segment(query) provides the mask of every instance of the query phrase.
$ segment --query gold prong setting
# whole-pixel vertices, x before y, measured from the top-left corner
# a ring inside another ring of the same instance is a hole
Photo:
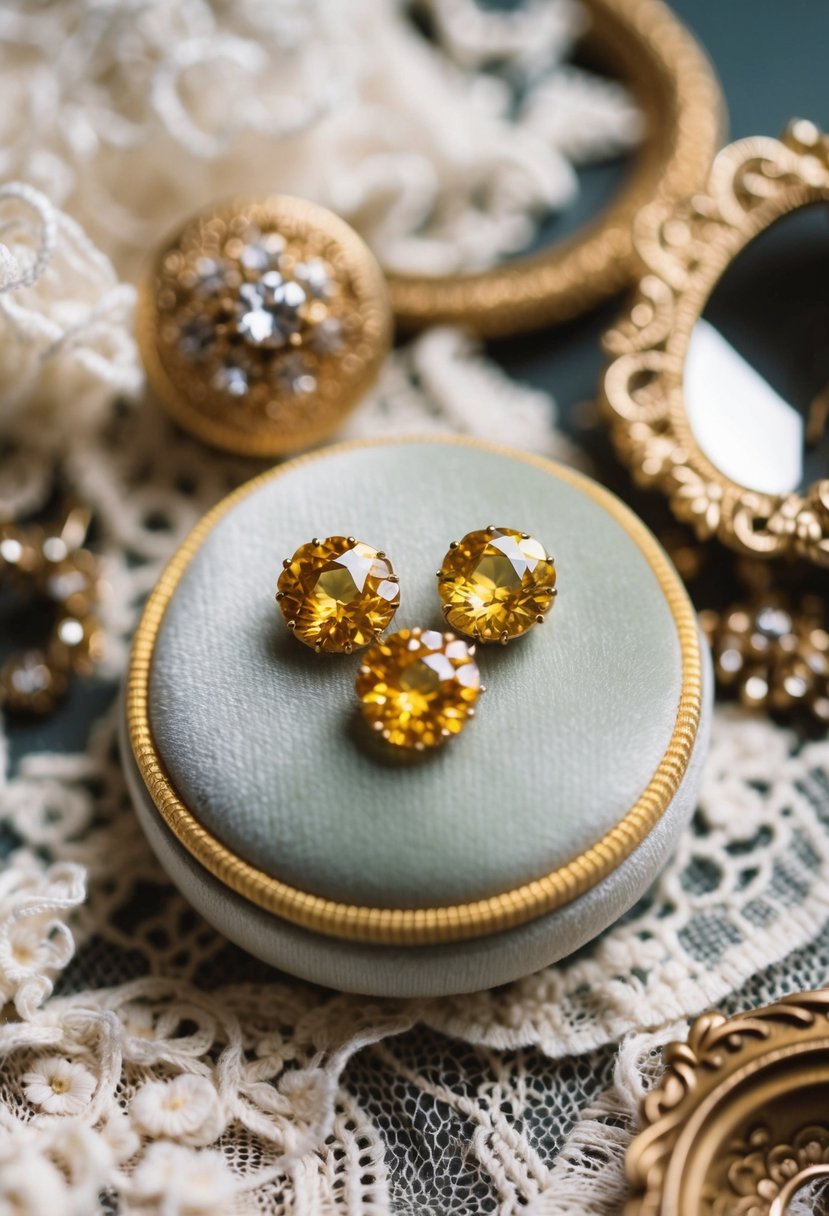
[[[498,643],[505,645],[530,631],[533,626],[544,621],[556,597],[556,569],[554,560],[539,541],[528,532],[492,525],[469,533],[459,542],[452,542],[437,576],[444,619],[452,628],[483,643]]]
[[[338,653],[347,655],[374,642],[390,624],[400,604],[399,579],[385,553],[349,536],[330,536],[323,539],[316,537],[298,548],[292,557],[284,560],[278,582],[276,600],[288,627],[297,639],[317,653]]]
[[[378,733],[391,748],[418,753],[426,752],[439,747],[459,733],[474,715],[475,704],[481,692],[480,675],[474,656],[474,647],[452,633],[414,627],[401,630],[383,639],[368,650],[358,673],[355,686],[363,717],[372,731]]]

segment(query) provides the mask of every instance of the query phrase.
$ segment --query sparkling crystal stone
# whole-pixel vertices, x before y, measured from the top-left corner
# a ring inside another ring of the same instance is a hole
[[[278,349],[286,345],[292,336],[300,331],[303,321],[301,310],[307,299],[304,289],[297,283],[289,280],[285,281],[277,271],[268,271],[255,283],[244,284],[239,293],[244,309],[238,323],[239,334],[251,345]]]
[[[420,751],[437,746],[460,732],[471,716],[481,690],[479,670],[473,658],[474,648],[453,635],[440,632],[404,629],[376,643],[366,652],[355,685],[363,714],[370,727],[392,746]]]
[[[243,314],[240,319],[238,325],[239,332],[246,341],[255,346],[264,346],[278,348],[285,344],[285,339],[277,327],[275,318],[271,312],[263,308],[255,308]]]
[[[299,640],[318,651],[345,653],[368,644],[389,624],[399,605],[399,585],[388,557],[354,538],[334,536],[323,540],[315,540],[301,546],[285,565],[278,581],[277,600],[287,623]]]
[[[264,303],[264,293],[259,283],[255,282],[244,282],[239,288],[239,297],[242,302],[244,312],[262,308]]]
[[[247,375],[242,368],[228,365],[218,369],[213,378],[213,387],[232,396],[240,397],[245,395],[249,388]]]
[[[273,305],[276,301],[276,293],[282,289],[285,285],[285,281],[280,273],[276,270],[268,270],[260,279],[256,286],[261,296],[262,304],[269,306]]]
[[[11,684],[15,693],[22,695],[31,695],[44,692],[48,689],[52,681],[52,676],[44,656],[38,651],[31,651],[12,659],[9,669],[9,675]]]
[[[523,634],[542,619],[551,606],[555,593],[556,573],[554,563],[540,543],[528,535],[512,529],[494,527],[469,533],[447,553],[438,576],[440,597],[443,602],[445,617],[451,628],[485,642],[506,641]]]
[[[297,264],[294,269],[294,276],[303,286],[311,297],[321,299],[327,299],[331,292],[331,282],[326,264],[320,259],[312,258]]]
[[[264,246],[260,242],[245,244],[238,258],[245,270],[255,273],[265,271],[270,266],[270,256]]]
[[[199,257],[195,264],[195,270],[198,278],[197,289],[201,296],[214,296],[220,294],[226,284],[226,268],[223,263],[215,259],[207,257]]]
[[[770,637],[781,638],[791,631],[793,624],[791,616],[783,609],[768,605],[759,611],[756,618],[758,627]]]

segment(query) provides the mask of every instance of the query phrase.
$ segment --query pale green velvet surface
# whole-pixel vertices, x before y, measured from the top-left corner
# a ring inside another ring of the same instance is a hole
[[[338,989],[385,997],[431,997],[474,991],[508,982],[553,963],[581,947],[629,909],[655,879],[694,810],[707,748],[711,714],[712,675],[705,642],[705,703],[695,747],[683,781],[669,807],[641,845],[603,881],[567,905],[509,931],[480,938],[428,947],[392,947],[346,941],[303,930],[265,911],[232,892],[199,865],[175,839],[158,814],[136,768],[126,737],[122,739],[124,770],[141,823],[164,868],[192,905],[226,936],[268,964],[303,978]]]
[[[349,902],[401,907],[455,903],[501,892],[559,866],[603,835],[635,801],[655,771],[673,730],[681,676],[675,624],[652,571],[627,532],[593,499],[560,478],[512,457],[437,441],[386,445],[323,455],[268,481],[221,520],[193,560],[169,607],[158,639],[152,671],[150,713],[157,747],[179,795],[207,828],[248,861],[304,891]],[[383,764],[363,746],[354,709],[353,682],[360,657],[315,656],[290,637],[272,599],[281,559],[312,536],[347,532],[389,552],[401,580],[402,603],[395,625],[438,625],[440,618],[434,573],[450,540],[490,522],[533,532],[557,558],[560,595],[547,624],[507,648],[482,648],[479,660],[487,690],[476,721],[441,754],[408,766]]]

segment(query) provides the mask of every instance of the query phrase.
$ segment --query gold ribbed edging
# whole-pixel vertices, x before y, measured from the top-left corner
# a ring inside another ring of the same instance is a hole
[[[484,272],[438,276],[388,274],[392,308],[401,327],[413,328],[436,323],[461,324],[484,336],[501,336],[571,320],[629,285],[640,266],[632,237],[633,219],[644,205],[660,200],[670,205],[701,187],[725,130],[725,105],[714,71],[699,45],[662,0],[584,0],[589,22],[586,42],[602,68],[619,77],[630,90],[645,119],[645,137],[619,193],[600,214],[569,237],[533,254],[512,259]]]
[[[698,731],[702,699],[700,642],[694,610],[676,572],[654,537],[627,507],[602,487],[570,469],[529,454],[471,439],[442,437],[400,440],[392,442],[465,445],[524,462],[572,485],[602,506],[631,537],[652,569],[676,623],[682,666],[682,683],[674,729],[667,748],[645,791],[620,821],[595,844],[563,866],[524,885],[484,899],[450,906],[415,909],[367,907],[336,902],[296,889],[242,860],[206,829],[178,797],[162,765],[152,734],[148,711],[151,664],[156,641],[168,605],[188,565],[214,526],[237,504],[268,481],[312,461],[345,451],[390,444],[384,440],[339,444],[283,464],[246,483],[215,506],[186,538],[163,572],[146,605],[133,642],[126,689],[127,731],[138,770],[163,820],[183,847],[210,873],[235,892],[267,911],[303,928],[339,938],[388,945],[424,945],[480,937],[521,925],[570,902],[606,877],[643,841],[672,801],[686,770]]]

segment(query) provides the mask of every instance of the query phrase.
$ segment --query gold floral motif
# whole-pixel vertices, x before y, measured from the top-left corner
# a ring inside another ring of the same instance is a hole
[[[768,558],[795,554],[821,565],[829,565],[829,480],[819,480],[803,494],[769,495],[732,482],[705,457],[690,428],[683,399],[683,372],[691,334],[716,282],[738,253],[777,219],[807,204],[829,200],[829,139],[809,121],[793,121],[782,140],[764,137],[745,138],[725,148],[715,160],[706,189],[673,206],[659,200],[643,210],[635,224],[635,243],[646,268],[627,315],[604,337],[611,360],[604,377],[599,401],[611,425],[615,446],[640,485],[662,489],[679,519],[692,526],[701,540],[714,536],[738,551]]]

